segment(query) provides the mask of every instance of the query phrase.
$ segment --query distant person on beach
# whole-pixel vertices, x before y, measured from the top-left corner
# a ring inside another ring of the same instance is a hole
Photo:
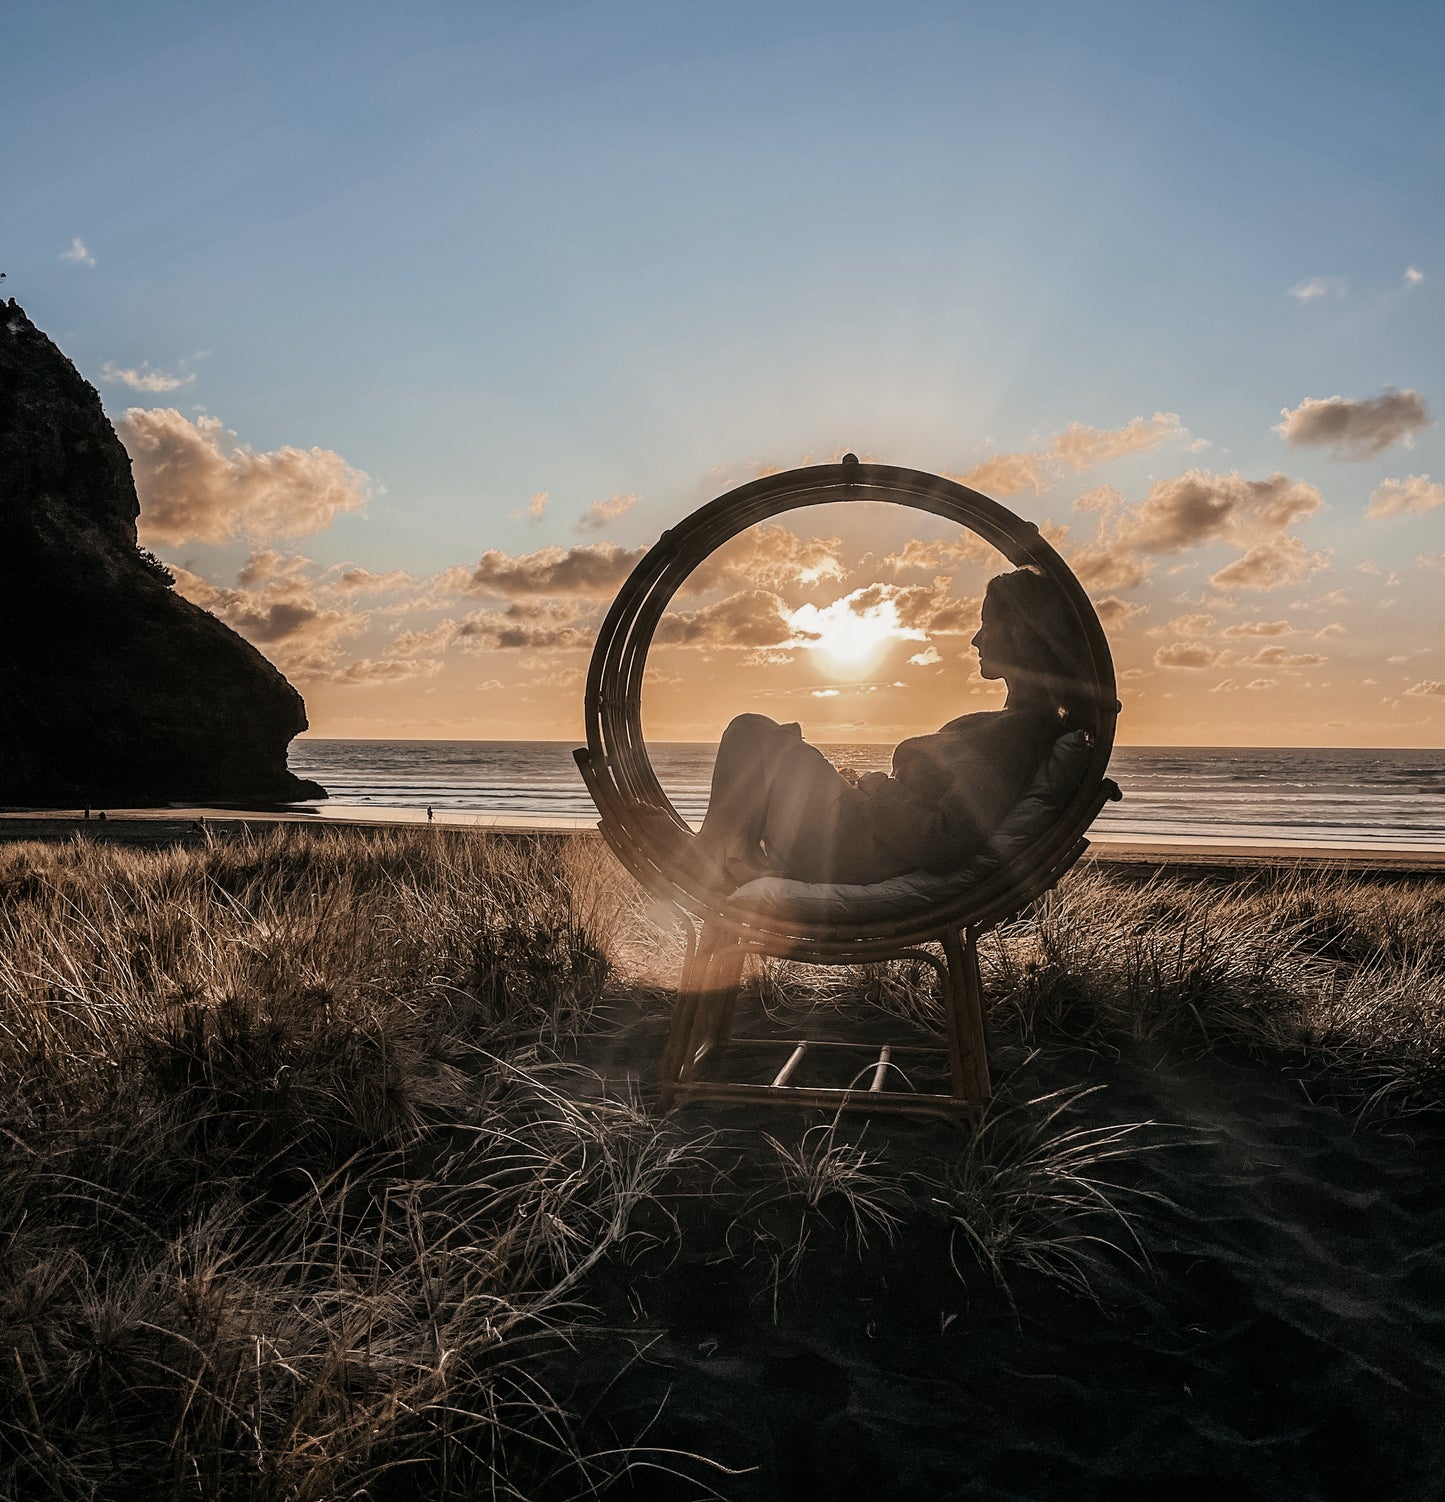
[[[107,822],[107,816],[105,810],[98,811],[97,818],[98,822]]]
[[[434,823],[434,814],[433,809],[429,804],[426,809],[426,817],[429,824]]]
[[[780,875],[811,882],[872,883],[915,869],[946,873],[965,862],[1023,793],[1058,735],[1083,720],[1076,630],[1058,590],[1036,570],[1025,568],[991,579],[983,602],[981,627],[972,640],[983,678],[1004,680],[1008,691],[1003,710],[964,715],[931,734],[904,741],[894,750],[892,774],[840,771],[803,739],[798,723],[782,725],[759,713],[739,715],[724,730],[715,764],[707,814],[687,856],[705,883],[725,892],[759,875]]]

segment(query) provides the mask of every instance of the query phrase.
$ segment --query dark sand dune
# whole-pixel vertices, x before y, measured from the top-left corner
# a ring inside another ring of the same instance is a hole
[[[1016,1100],[1079,1083],[1104,1085],[1074,1108],[1079,1123],[1169,1122],[1143,1135],[1165,1146],[1121,1164],[1115,1180],[1168,1199],[1133,1206],[1151,1269],[1103,1256],[1092,1274],[1097,1303],[1032,1272],[1013,1274],[1005,1292],[958,1247],[963,1282],[950,1266],[947,1231],[920,1191],[893,1248],[877,1240],[859,1256],[841,1234],[815,1243],[775,1295],[745,1207],[748,1164],[769,1154],[761,1130],[796,1144],[802,1118],[717,1111],[724,1134],[710,1158],[731,1168],[736,1191],[694,1201],[683,1223],[682,1255],[670,1265],[641,1263],[603,1311],[613,1327],[631,1331],[642,1353],[596,1408],[590,1439],[636,1432],[652,1418],[649,1443],[702,1453],[746,1474],[710,1478],[720,1496],[742,1499],[875,1496],[1014,1498],[1437,1498],[1445,1489],[1445,1209],[1439,1185],[1445,1134],[1438,1124],[1374,1129],[1308,1097],[1301,1083],[1248,1058],[1163,1058],[1144,1048],[1125,1058],[1065,1049],[1030,1057],[1002,1048],[997,1061]],[[864,1139],[898,1170],[945,1163],[960,1145],[950,1128],[875,1121]],[[610,1072],[630,1053],[653,1058],[655,1022],[614,1043]],[[638,1473],[637,1496],[695,1495],[682,1478]]]

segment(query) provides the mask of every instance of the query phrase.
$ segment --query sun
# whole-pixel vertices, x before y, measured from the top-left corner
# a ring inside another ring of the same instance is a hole
[[[820,665],[835,676],[864,669],[876,661],[893,641],[924,641],[925,632],[900,622],[896,602],[887,596],[879,598],[875,592],[864,588],[821,607],[808,603],[790,612],[789,621],[802,646],[819,653]]]

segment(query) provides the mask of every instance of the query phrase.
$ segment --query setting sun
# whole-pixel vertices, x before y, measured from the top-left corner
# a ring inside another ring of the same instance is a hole
[[[822,607],[807,603],[792,611],[788,618],[795,631],[806,639],[802,645],[818,652],[824,660],[824,666],[854,670],[874,663],[891,642],[925,640],[925,633],[919,628],[902,625],[896,603],[891,597],[861,602],[871,591],[857,590]]]

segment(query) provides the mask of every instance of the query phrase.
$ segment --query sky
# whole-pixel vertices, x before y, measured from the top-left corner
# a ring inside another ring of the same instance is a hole
[[[643,551],[696,506],[761,473],[857,455],[961,478],[1044,528],[1096,601],[1116,657],[1125,745],[1445,745],[1445,103],[1437,82],[1445,13],[1438,5],[802,3],[79,4],[22,0],[7,8],[0,91],[6,155],[0,213],[0,283],[94,383],[135,464],[142,542],[172,566],[178,589],[253,640],[302,690],[316,736],[576,740],[587,659],[601,613]],[[892,741],[999,701],[967,646],[990,565],[966,536],[896,508],[828,509],[789,515],[738,542],[674,602],[651,656],[643,712],[650,737],[709,740],[742,709],[801,721],[811,739]]]

